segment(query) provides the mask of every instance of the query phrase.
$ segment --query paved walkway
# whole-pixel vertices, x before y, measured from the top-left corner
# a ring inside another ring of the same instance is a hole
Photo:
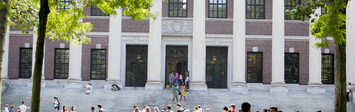
[[[204,108],[210,108],[211,112],[220,112],[224,106],[234,103],[240,109],[241,103],[246,102],[251,103],[253,112],[257,110],[261,111],[263,109],[272,106],[276,106],[285,112],[293,112],[297,111],[304,112],[314,112],[320,109],[324,112],[333,112],[334,92],[328,92],[324,94],[316,94],[318,95],[309,94],[304,91],[291,91],[287,94],[283,93],[271,93],[267,91],[250,91],[248,95],[243,95],[227,91],[228,90],[210,90],[206,92],[191,92],[187,93],[187,102],[182,102],[183,107],[192,110],[194,105],[200,105]],[[152,108],[156,106],[160,106],[163,104],[171,104],[175,110],[175,106],[171,101],[172,97],[170,89],[166,89],[162,91],[146,91],[141,88],[127,88],[122,91],[113,92],[104,90],[99,88],[94,90],[92,94],[88,95],[84,93],[85,89],[67,89],[50,87],[42,90],[41,94],[41,112],[53,112],[53,97],[55,96],[59,97],[62,105],[70,106],[75,105],[77,108],[78,112],[86,112],[90,111],[90,107],[101,103],[107,112],[133,112],[133,105],[138,105],[142,110],[142,106],[146,104]],[[31,89],[24,87],[15,87],[13,86],[8,88],[3,92],[2,99],[2,108],[6,104],[11,104],[20,105],[21,101],[25,101],[26,105],[30,106],[31,94]],[[355,111],[355,103],[349,103],[347,104],[349,112]]]

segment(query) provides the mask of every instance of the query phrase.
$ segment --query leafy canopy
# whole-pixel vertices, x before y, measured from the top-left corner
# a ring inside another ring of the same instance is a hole
[[[66,42],[70,41],[74,44],[86,44],[91,42],[90,38],[85,35],[92,30],[93,26],[90,22],[83,22],[82,19],[86,16],[84,12],[84,7],[90,7],[94,4],[105,13],[110,14],[111,17],[117,15],[116,9],[120,8],[123,9],[123,15],[129,16],[134,20],[142,20],[148,17],[156,18],[154,17],[156,16],[151,14],[148,8],[152,6],[153,0],[69,0],[69,4],[63,4],[62,0],[49,0],[49,4],[50,12],[48,16],[46,38],[52,41],[56,41],[60,39]],[[10,8],[8,18],[8,25],[14,28],[19,28],[22,34],[28,34],[30,29],[34,27],[38,27],[39,17],[38,16],[40,6],[39,1],[41,0],[10,0],[9,6]],[[4,2],[0,3],[0,8],[4,8],[7,4]],[[68,9],[64,9],[63,7],[69,7]]]
[[[310,0],[308,3],[299,5],[294,9],[285,11],[288,13],[293,17],[301,20],[305,22],[306,18],[311,18],[311,14],[314,14],[316,9],[321,8],[326,8],[328,12],[322,15],[316,14],[314,15],[319,18],[316,20],[314,19],[310,22],[314,23],[311,27],[311,34],[321,41],[315,44],[316,47],[325,47],[329,48],[329,42],[326,38],[331,35],[335,43],[341,44],[345,44],[346,40],[346,36],[345,38],[346,32],[345,23],[347,18],[345,13],[348,1],[349,0]]]

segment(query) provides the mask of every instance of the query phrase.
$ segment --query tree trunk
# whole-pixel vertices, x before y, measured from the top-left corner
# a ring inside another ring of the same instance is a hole
[[[335,43],[335,51],[336,49],[335,58],[335,85],[335,89],[334,108],[334,112],[345,112],[347,111],[346,92],[346,50],[346,46],[345,44],[341,44]]]
[[[48,0],[41,0],[40,3],[39,21],[38,34],[35,57],[35,64],[33,76],[33,86],[32,91],[31,108],[31,112],[40,112],[40,102],[41,84],[42,72],[43,58],[44,46],[44,42],[46,34],[46,26],[49,12],[50,12],[48,4]]]
[[[1,105],[1,97],[2,85],[3,65],[3,56],[5,48],[5,35],[7,27],[7,19],[9,7],[9,5],[5,5],[7,6],[1,9],[0,10],[0,76],[1,74],[0,79],[0,105]],[[7,4],[9,4],[9,0],[0,0],[0,3],[5,2]],[[1,110],[1,106],[0,106],[0,110]]]

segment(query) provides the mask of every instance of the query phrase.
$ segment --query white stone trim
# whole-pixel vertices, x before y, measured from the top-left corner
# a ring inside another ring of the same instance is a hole
[[[60,43],[59,46],[61,48],[65,48],[65,43]]]
[[[330,53],[330,49],[326,48],[324,49],[324,53],[329,54]]]

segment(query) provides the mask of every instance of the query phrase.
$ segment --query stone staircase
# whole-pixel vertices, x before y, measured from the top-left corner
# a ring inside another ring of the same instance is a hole
[[[193,109],[193,106],[200,105],[204,108],[209,108],[213,112],[221,112],[223,107],[233,103],[240,109],[240,105],[244,102],[249,102],[252,106],[252,111],[261,110],[275,105],[285,112],[293,112],[297,111],[304,112],[314,112],[320,109],[326,112],[333,112],[333,106],[334,92],[327,92],[323,94],[310,94],[305,91],[291,91],[288,93],[272,93],[262,90],[252,90],[247,94],[239,94],[231,92],[225,89],[210,89],[203,92],[199,91],[194,91],[188,92],[186,96],[188,102],[181,102],[184,108]],[[60,87],[45,87],[41,93],[41,112],[53,112],[53,97],[56,96],[60,99],[62,105],[73,106],[74,104],[77,108],[78,112],[89,112],[92,105],[96,107],[99,104],[103,105],[107,112],[133,112],[133,105],[138,105],[141,110],[145,104],[152,108],[157,107],[161,108],[161,105],[172,105],[173,109],[176,109],[175,105],[172,101],[171,89],[167,88],[161,91],[153,90],[144,90],[144,88],[124,88],[123,90],[114,92],[106,90],[102,88],[94,88],[92,93],[89,95],[85,95],[85,89],[64,89]],[[6,104],[12,105],[13,104],[16,106],[20,105],[21,101],[25,101],[27,106],[30,106],[31,94],[31,89],[23,86],[10,86],[3,92],[2,99],[2,108]],[[355,107],[354,103],[348,103],[348,111],[355,111]]]

